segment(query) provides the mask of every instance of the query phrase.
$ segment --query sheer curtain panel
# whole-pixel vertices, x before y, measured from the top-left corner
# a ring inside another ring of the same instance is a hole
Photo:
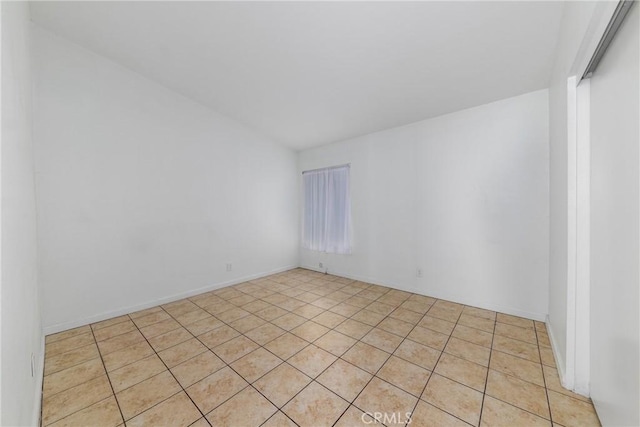
[[[303,172],[304,198],[304,205],[302,239],[302,247],[311,250],[330,253],[345,254],[351,253],[351,226],[350,193],[349,175],[350,167],[346,165]]]

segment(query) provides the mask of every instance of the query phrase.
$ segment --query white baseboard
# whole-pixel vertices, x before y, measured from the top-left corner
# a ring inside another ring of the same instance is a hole
[[[441,293],[425,294],[423,290],[407,286],[399,285],[395,283],[389,283],[385,281],[370,277],[362,276],[336,271],[330,271],[329,274],[335,275],[373,284],[379,285],[440,299],[484,309],[511,315],[535,320],[544,322],[547,316],[547,314],[530,312],[498,305],[485,301],[481,301],[465,298],[459,295]],[[299,267],[323,273],[324,271],[312,266],[302,265]]]
[[[275,274],[292,269],[298,268],[298,265],[290,265],[267,271],[245,276],[228,281],[216,283],[192,290],[142,303],[116,310],[105,312],[100,314],[71,321],[47,326],[44,327],[44,334],[48,335],[67,330],[108,319],[165,304],[221,288]]]
[[[552,351],[556,365],[562,387],[569,389],[566,386],[566,380],[565,361],[563,355],[559,353],[558,348],[557,340],[554,333],[549,320],[549,316],[548,315],[545,321],[548,336],[550,340]]]

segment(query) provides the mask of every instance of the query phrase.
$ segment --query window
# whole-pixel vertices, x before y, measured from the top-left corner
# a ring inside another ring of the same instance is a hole
[[[329,253],[346,254],[351,253],[351,219],[349,173],[351,168],[347,165],[303,172],[304,202],[302,241],[302,248]]]

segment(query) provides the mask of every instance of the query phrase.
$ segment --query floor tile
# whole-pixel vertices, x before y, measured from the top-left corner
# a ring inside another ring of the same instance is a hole
[[[369,415],[365,413],[361,410],[355,406],[351,405],[344,413],[341,417],[336,423],[333,427],[360,427],[372,426],[382,425],[377,422]]]
[[[495,334],[493,342],[493,349],[519,357],[536,363],[540,363],[540,359],[538,347],[537,345]]]
[[[562,387],[557,370],[557,369],[547,366],[543,366],[543,372],[545,379],[545,384],[548,390],[552,390],[557,392],[582,401],[589,403],[591,403],[590,399],[581,395],[574,393],[571,391]]]
[[[547,347],[541,346],[539,348],[540,356],[542,364],[552,367],[556,368],[555,358],[552,349]]]
[[[600,426],[599,420],[592,405],[588,403],[550,390],[548,393],[552,417],[553,421],[558,423],[566,427],[574,427]]]
[[[442,352],[423,345],[409,340],[405,340],[394,353],[394,355],[431,371],[433,370]]]
[[[114,325],[122,322],[129,321],[131,318],[127,315],[124,315],[94,323],[90,325],[92,330],[94,331]]]
[[[163,310],[157,310],[147,315],[138,317],[132,319],[135,324],[138,328],[142,328],[171,318],[171,316]]]
[[[94,404],[78,411],[50,425],[53,427],[67,427],[90,426],[94,426],[115,427],[122,424],[123,420],[114,395],[109,397]]]
[[[173,319],[169,319],[141,328],[140,327],[140,332],[148,339],[152,338],[170,331],[181,327],[181,325]]]
[[[288,360],[290,364],[312,378],[316,377],[337,359],[337,357],[326,351],[312,344],[306,347]]]
[[[403,340],[403,338],[391,333],[378,328],[374,328],[360,340],[375,347],[388,353],[393,353]]]
[[[49,396],[76,386],[98,377],[103,376],[106,372],[101,360],[99,359],[92,359],[58,372],[44,377],[43,384],[43,396]]]
[[[431,317],[437,318],[454,323],[458,321],[461,314],[462,309],[450,309],[445,307],[441,307],[435,304],[428,310],[427,314]]]
[[[552,415],[554,427],[599,425],[591,400],[561,387],[545,323],[303,269],[295,269],[180,300],[45,337],[45,356],[42,417],[44,426],[113,425],[183,425],[193,427],[223,425],[297,426],[281,409],[285,409],[302,424],[333,424],[338,427],[405,423],[410,412],[411,426],[510,425],[550,425]]]
[[[348,336],[332,330],[314,342],[314,344],[333,354],[338,357],[343,354],[356,343],[356,340]]]
[[[407,420],[406,414],[410,414],[418,400],[416,397],[378,378],[374,377],[354,402],[354,405],[365,412],[370,414],[379,413],[385,414],[390,417],[395,414],[393,421],[388,418],[388,422],[381,421],[389,426],[394,425],[404,425]]]
[[[45,426],[59,420],[80,410],[88,407],[107,398],[113,394],[106,375],[104,375],[56,394],[43,398],[42,425]]]
[[[394,309],[394,311],[388,315],[389,317],[398,319],[412,324],[413,325],[417,324],[422,318],[423,314],[401,307]]]
[[[258,348],[257,344],[244,336],[239,336],[229,341],[214,348],[213,352],[225,362],[229,364]]]
[[[319,307],[309,304],[302,306],[293,311],[293,313],[299,315],[308,319],[315,317],[325,311],[325,310]]]
[[[550,421],[496,399],[490,396],[485,396],[482,413],[481,426],[501,426],[505,427],[518,426],[527,426],[538,427],[551,426]]]
[[[211,351],[206,351],[198,355],[179,364],[171,369],[172,373],[183,388],[186,388],[226,366],[226,364]]]
[[[418,326],[416,326],[410,333],[407,338],[411,340],[438,350],[443,350],[448,340],[449,336],[438,332],[433,331],[429,329]]]
[[[288,417],[282,412],[278,411],[264,423],[261,427],[297,427],[297,425]]]
[[[496,312],[483,309],[469,306],[465,306],[463,309],[463,313],[492,320],[496,320]]]
[[[178,316],[175,316],[175,318],[181,325],[185,326],[198,321],[207,319],[213,317],[213,316],[204,310],[200,308],[184,313]]]
[[[537,344],[537,338],[534,329],[520,327],[508,324],[500,323],[496,323],[495,334],[504,336],[533,344]]]
[[[493,397],[535,414],[546,419],[550,419],[549,409],[548,405],[546,392],[544,388],[536,385],[502,373],[490,369],[487,381],[486,394]]]
[[[493,338],[493,334],[482,331],[462,325],[457,325],[454,329],[451,336],[479,345],[486,347],[491,348]]]
[[[286,315],[288,311],[279,307],[275,306],[270,306],[254,313],[255,315],[264,319],[265,320],[270,321],[281,316]]]
[[[323,385],[349,402],[353,401],[355,398],[366,385],[372,377],[372,375],[348,362],[338,359],[317,378],[318,382]]]
[[[486,332],[493,333],[495,325],[495,321],[466,314],[462,314],[458,320],[458,324],[482,330]]]
[[[540,363],[536,363],[514,356],[494,350],[492,353],[490,364],[490,368],[497,371],[520,378],[521,379],[538,385],[544,387],[545,385],[543,377],[542,366]]]
[[[329,328],[316,323],[312,321],[308,321],[303,324],[291,330],[291,334],[292,333],[309,342],[313,342],[329,331]]]
[[[212,426],[259,426],[276,413],[277,408],[263,396],[252,387],[246,387],[246,388],[209,413],[206,417]]]
[[[248,337],[260,345],[264,345],[278,337],[286,333],[286,331],[272,324],[268,323],[264,325],[250,331],[245,334]]]
[[[100,356],[97,345],[93,343],[60,354],[45,358],[44,375],[49,375],[51,374],[92,359],[101,357]]]
[[[263,348],[259,348],[232,363],[231,367],[247,381],[247,382],[252,383],[277,366],[283,361],[273,354]]]
[[[523,318],[505,314],[501,313],[497,313],[496,322],[504,323],[524,328],[534,329],[534,324],[533,320]]]
[[[181,328],[176,329],[158,336],[148,339],[149,343],[157,353],[161,351],[182,343],[189,340],[193,338],[193,336],[190,332],[185,329],[181,327]]]
[[[282,411],[300,426],[330,426],[338,419],[349,405],[346,401],[324,387],[313,381],[302,391],[283,407]]]
[[[145,341],[144,341],[124,349],[107,354],[102,357],[107,371],[109,372],[152,355],[154,352],[150,345]]]
[[[208,350],[207,347],[195,338],[191,339],[159,352],[158,355],[167,366],[171,368],[195,356]]]
[[[227,366],[206,377],[186,389],[188,395],[203,413],[207,414],[211,411],[243,389],[249,384],[236,373]]]
[[[430,316],[431,315],[427,314],[419,321],[417,325],[421,327],[425,328],[447,335],[451,334],[456,324],[445,320]]]
[[[209,348],[211,349],[228,341],[240,335],[240,333],[234,329],[226,325],[224,325],[202,334],[198,336],[198,340],[199,340]]]
[[[47,358],[51,357],[82,347],[95,343],[95,341],[92,333],[88,332],[68,338],[59,340],[46,345],[45,350],[45,354]]]
[[[93,332],[96,341],[102,341],[137,329],[136,325],[130,320],[126,320],[126,321],[118,323],[114,325],[99,329]]]
[[[109,372],[109,378],[114,391],[117,393],[127,388],[139,383],[160,373],[167,369],[157,355],[154,354],[150,356],[116,370]]]
[[[351,316],[352,319],[366,324],[370,326],[375,326],[387,316],[384,314],[369,310],[370,309],[366,308]]]
[[[377,327],[388,332],[395,334],[401,337],[406,337],[413,328],[414,326],[413,324],[391,317],[386,317]]]
[[[304,317],[293,313],[289,313],[273,320],[272,323],[277,326],[287,331],[289,331],[302,324],[308,320]]]
[[[287,402],[308,384],[312,380],[300,371],[285,362],[254,383],[254,387],[259,391],[278,407],[282,407]]]
[[[215,317],[224,322],[228,324],[236,320],[240,319],[249,315],[250,313],[240,308],[234,308],[229,310],[228,310],[218,314]]]
[[[390,356],[391,355],[370,345],[360,342],[358,342],[348,351],[341,358],[368,372],[374,374],[378,371]]]
[[[429,381],[423,394],[422,399],[436,407],[470,424],[477,426],[479,422],[482,404],[482,393],[456,382],[441,376],[437,374],[433,374]]]
[[[116,394],[117,400],[126,421],[141,413],[179,392],[181,388],[174,378],[168,371],[159,374],[120,392]]]
[[[185,427],[189,426],[201,417],[201,413],[189,398],[184,391],[178,393],[147,410],[143,412],[127,422],[127,427],[159,426],[163,425],[175,427]]]
[[[352,319],[348,319],[339,325],[335,329],[336,331],[351,337],[357,340],[361,339],[365,335],[373,328],[366,324]]]
[[[335,327],[348,318],[339,314],[327,311],[313,318],[313,322],[317,323],[331,329]]]
[[[373,311],[377,313],[384,314],[382,315],[386,316],[392,312],[396,307],[388,304],[383,303],[379,301],[375,301],[366,307],[367,312],[368,311]]]
[[[415,301],[405,301],[399,306],[402,308],[410,310],[424,315],[429,309],[431,305]]]
[[[460,419],[426,402],[421,400],[414,411],[411,415],[411,420],[410,427],[467,427],[471,424],[466,423]],[[508,427],[514,427],[513,425]]]
[[[271,352],[282,359],[286,360],[305,347],[310,344],[308,342],[297,336],[289,333],[286,333],[266,344],[264,347]]]
[[[390,383],[417,397],[420,396],[431,374],[431,372],[419,366],[392,355],[375,376],[385,380]]]
[[[489,348],[477,345],[451,336],[446,346],[444,352],[465,359],[483,366],[488,367],[491,351]]]
[[[85,325],[80,327],[49,335],[45,337],[45,343],[48,344],[65,339],[70,338],[92,332],[92,330],[89,325]]]

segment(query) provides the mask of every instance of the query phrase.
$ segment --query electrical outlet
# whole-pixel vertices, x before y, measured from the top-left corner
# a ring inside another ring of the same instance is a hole
[[[228,272],[232,271],[233,265],[232,267],[232,263],[227,263],[226,266],[226,271]]]
[[[324,268],[324,266],[322,262],[319,263],[319,268],[322,269]]]
[[[422,278],[423,276],[423,270],[421,268],[417,268],[416,273],[416,277],[418,278]]]

